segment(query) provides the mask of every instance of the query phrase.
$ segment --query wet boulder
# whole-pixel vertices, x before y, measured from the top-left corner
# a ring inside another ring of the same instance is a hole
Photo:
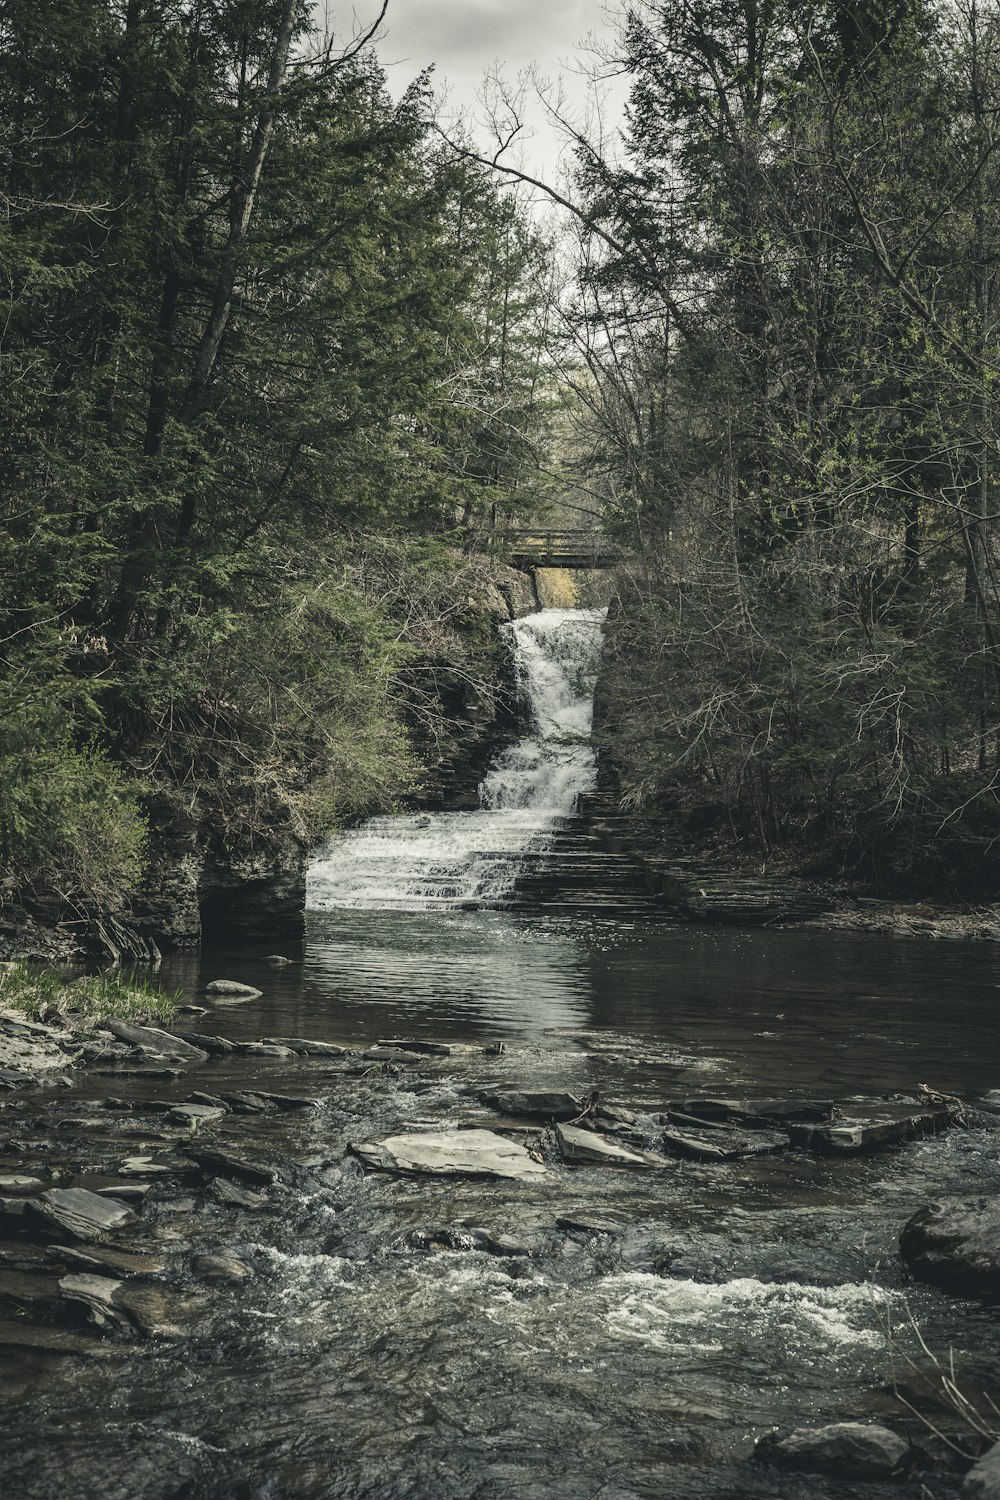
[[[108,1031],[115,1039],[132,1047],[141,1049],[145,1055],[185,1063],[199,1063],[207,1060],[207,1051],[179,1037],[160,1029],[110,1019],[102,1022],[102,1029]]]
[[[222,1206],[244,1209],[254,1209],[262,1207],[267,1201],[266,1195],[241,1186],[222,1176],[213,1179],[209,1186],[209,1195],[214,1201]]]
[[[176,1105],[169,1110],[167,1117],[170,1122],[188,1129],[197,1129],[215,1122],[225,1117],[230,1112],[225,1106],[219,1107],[190,1102],[184,1102]]]
[[[270,1186],[278,1180],[278,1172],[266,1163],[220,1147],[185,1145],[184,1154],[205,1172],[212,1175],[230,1178],[256,1186]]]
[[[1000,1202],[994,1196],[973,1199],[948,1199],[925,1206],[908,1221],[900,1236],[900,1249],[904,1262],[916,1276],[960,1292],[976,1294],[995,1294],[1000,1292]]]
[[[228,999],[243,999],[247,1000],[260,997],[263,992],[253,986],[232,980],[220,979],[208,983],[205,987],[206,993],[216,997]]]
[[[834,1113],[833,1101],[774,1099],[760,1101],[734,1098],[691,1098],[671,1107],[671,1114],[682,1114],[690,1123],[709,1124],[716,1122],[753,1128],[784,1125],[790,1122],[807,1122],[818,1123],[831,1120]]]
[[[25,1213],[42,1222],[45,1228],[74,1240],[95,1240],[135,1222],[135,1214],[125,1203],[79,1188],[50,1189],[35,1199],[25,1200]]]
[[[585,1106],[583,1101],[570,1093],[558,1091],[486,1091],[479,1095],[481,1102],[505,1115],[534,1119],[565,1121],[574,1120],[584,1112]]]
[[[819,1125],[790,1123],[788,1128],[793,1144],[827,1155],[839,1155],[872,1152],[936,1134],[950,1127],[951,1119],[947,1108],[930,1108],[918,1109],[893,1107],[886,1109],[877,1109],[858,1117],[841,1118]]]
[[[640,1169],[648,1170],[667,1167],[667,1161],[646,1153],[627,1148],[603,1135],[569,1125],[556,1125],[556,1135],[564,1161],[571,1164]]]
[[[787,1132],[772,1130],[741,1131],[728,1128],[701,1129],[668,1127],[663,1131],[662,1142],[667,1154],[684,1159],[710,1163],[720,1163],[740,1160],[755,1156],[770,1154],[789,1148],[790,1138]]]
[[[352,1151],[368,1169],[399,1173],[452,1177],[469,1177],[534,1180],[547,1176],[546,1168],[522,1146],[491,1131],[482,1129],[417,1132],[395,1136],[376,1143],[352,1144]]]
[[[784,1435],[769,1434],[758,1442],[754,1456],[760,1461],[795,1470],[830,1472],[841,1476],[862,1479],[888,1478],[902,1469],[910,1453],[910,1446],[903,1438],[884,1425],[855,1422],[840,1422],[816,1428],[800,1428]]]
[[[997,1443],[977,1462],[967,1475],[961,1492],[962,1500],[1000,1500],[1000,1443]]]
[[[344,1046],[326,1041],[298,1038],[266,1037],[262,1039],[265,1043],[284,1047],[296,1054],[308,1056],[339,1058],[346,1055],[347,1050]]]
[[[211,1056],[225,1056],[235,1051],[235,1044],[227,1039],[217,1035],[209,1035],[184,1031],[171,1033],[179,1039]]]

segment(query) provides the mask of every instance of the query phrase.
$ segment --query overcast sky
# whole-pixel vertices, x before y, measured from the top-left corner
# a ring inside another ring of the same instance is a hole
[[[587,85],[579,70],[588,60],[585,49],[589,37],[608,44],[615,31],[606,14],[606,0],[391,0],[378,51],[395,93],[427,65],[435,64],[435,87],[447,90],[447,112],[467,111],[482,118],[483,111],[477,100],[485,72],[499,61],[506,76],[515,81],[519,72],[533,65],[557,87],[561,82],[567,102],[579,113],[587,106]],[[536,104],[529,117],[534,136],[520,147],[520,166],[536,175],[551,177],[557,173],[559,150],[556,134],[546,122],[544,110]],[[626,91],[625,82],[619,79],[604,87],[606,124],[617,124]],[[377,0],[355,0],[357,18],[361,22],[378,14]]]

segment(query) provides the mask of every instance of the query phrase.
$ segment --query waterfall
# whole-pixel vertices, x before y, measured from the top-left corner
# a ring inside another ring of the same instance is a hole
[[[419,910],[501,902],[514,883],[526,856],[544,851],[562,819],[574,812],[578,796],[594,786],[597,765],[589,739],[592,725],[594,689],[604,611],[596,609],[545,609],[503,627],[512,640],[520,695],[528,712],[529,734],[498,755],[479,788],[480,809],[473,812],[417,813],[373,818],[357,829],[329,839],[309,872],[307,903],[311,909],[355,908]]]

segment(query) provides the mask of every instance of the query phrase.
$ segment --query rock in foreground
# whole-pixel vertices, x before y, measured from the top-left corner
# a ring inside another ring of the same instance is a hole
[[[973,1200],[952,1199],[930,1204],[916,1213],[905,1226],[900,1237],[900,1248],[903,1259],[915,1275],[957,1291],[976,1294],[1000,1292],[1000,1200],[982,1196]]]
[[[41,1218],[49,1228],[78,1240],[98,1239],[109,1232],[118,1230],[134,1222],[136,1216],[125,1203],[99,1195],[82,1188],[50,1189],[36,1199],[28,1200],[26,1206],[31,1213]]]
[[[964,1500],[1000,1500],[1000,1443],[997,1443],[978,1461],[966,1477],[961,1493]]]
[[[668,1166],[666,1159],[660,1160],[650,1154],[626,1148],[602,1136],[581,1128],[568,1125],[556,1125],[556,1133],[564,1161],[576,1165],[591,1165],[643,1169],[648,1170]]]
[[[457,1131],[427,1131],[400,1135],[375,1143],[354,1144],[352,1150],[366,1166],[373,1170],[442,1176],[499,1178],[522,1180],[535,1180],[547,1175],[545,1167],[531,1156],[525,1148],[486,1129],[469,1129]]]
[[[856,1478],[882,1478],[894,1474],[903,1466],[910,1452],[908,1442],[885,1426],[855,1422],[843,1422],[816,1428],[799,1428],[785,1435],[770,1434],[758,1442],[754,1456],[761,1461],[803,1471],[825,1471]]]

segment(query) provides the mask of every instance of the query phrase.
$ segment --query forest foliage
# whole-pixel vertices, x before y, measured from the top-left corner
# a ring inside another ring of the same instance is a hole
[[[1000,340],[1000,9],[990,0],[636,0],[621,6],[618,45],[607,61],[630,78],[624,157],[616,162],[583,130],[574,131],[578,290],[562,362],[575,399],[581,468],[604,497],[606,522],[634,559],[623,574],[605,681],[604,731],[626,806],[673,819],[703,843],[891,883],[966,889],[995,878],[1000,816],[1000,556],[997,552]]]
[[[112,905],[135,888],[146,855],[145,807],[163,788],[243,817],[248,828],[278,803],[306,838],[345,813],[387,804],[421,776],[401,674],[424,649],[461,651],[438,587],[471,535],[538,499],[534,455],[551,397],[542,368],[544,245],[514,201],[479,168],[453,158],[432,130],[428,77],[391,98],[368,33],[329,35],[306,0],[3,0],[0,16],[0,894],[34,890]]]

